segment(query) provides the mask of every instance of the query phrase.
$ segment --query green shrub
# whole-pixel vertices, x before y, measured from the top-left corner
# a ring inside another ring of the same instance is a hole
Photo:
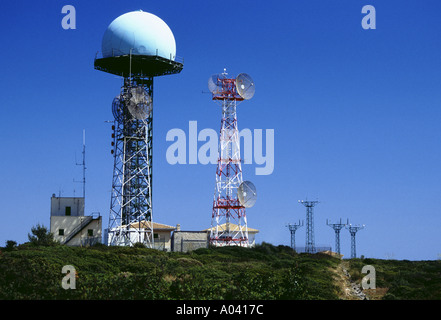
[[[44,225],[37,224],[37,225],[31,228],[31,234],[28,234],[29,243],[32,245],[37,246],[53,246],[57,244],[58,244],[54,239],[54,238],[53,234],[48,231],[47,227],[43,226]]]

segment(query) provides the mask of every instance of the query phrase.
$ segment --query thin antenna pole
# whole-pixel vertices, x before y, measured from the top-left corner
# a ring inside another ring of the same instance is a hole
[[[83,141],[82,158],[82,162],[80,163],[76,163],[76,165],[81,165],[83,168],[83,177],[82,181],[75,181],[74,179],[74,182],[82,182],[83,186],[83,197],[85,200],[86,184],[86,162],[85,158],[86,150],[85,135],[85,131],[83,128]]]
[[[129,83],[131,86],[132,71],[131,73],[132,59],[132,47],[130,50],[130,54],[129,69]]]
[[[83,196],[85,202],[86,178],[86,162],[85,158],[86,150],[85,133],[85,129],[83,129],[83,164],[82,162],[83,168]]]
[[[75,181],[75,179],[74,178],[74,182],[81,182],[83,185],[83,209],[85,213],[85,204],[86,184],[86,159],[85,161],[86,150],[85,133],[85,129],[83,129],[83,141],[82,158],[82,162],[80,163],[76,162],[76,165],[82,165],[83,177],[82,181]],[[74,198],[75,196],[75,189],[74,191]]]

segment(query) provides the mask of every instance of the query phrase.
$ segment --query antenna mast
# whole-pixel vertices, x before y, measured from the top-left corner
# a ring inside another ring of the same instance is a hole
[[[136,243],[141,243],[150,248],[159,248],[161,244],[155,246],[153,222],[152,184],[153,180],[152,172],[153,156],[153,127],[154,91],[153,83],[155,77],[180,73],[183,68],[183,63],[175,60],[175,42],[172,32],[165,23],[159,17],[140,11],[126,13],[116,18],[106,30],[102,44],[103,49],[102,58],[95,58],[94,69],[119,76],[124,80],[119,93],[112,102],[112,111],[114,118],[114,122],[112,126],[112,153],[114,162],[107,240],[107,245],[132,246]],[[145,23],[154,26],[150,29],[144,29]],[[162,44],[159,48],[155,44]]]
[[[237,102],[249,99],[254,95],[254,83],[248,75],[240,74],[235,78],[229,78],[225,68],[222,74],[213,75],[208,82],[209,89],[212,93],[212,99],[220,104],[222,108],[222,116],[219,140],[218,159],[216,174],[216,186],[213,200],[211,230],[209,238],[210,244],[216,246],[241,246],[248,247],[254,245],[249,242],[245,207],[252,206],[256,199],[245,193],[250,191],[255,194],[255,190],[252,184],[242,185],[243,181],[240,154],[240,142],[236,110]],[[252,200],[248,206],[247,200]]]
[[[86,167],[85,154],[86,154],[85,129],[83,129],[83,149],[82,153],[83,159],[82,157],[83,175],[83,197],[85,201],[86,179]]]
[[[341,217],[339,223],[329,223],[327,218],[326,224],[335,230],[335,249],[338,254],[341,254],[340,245],[340,230],[347,225],[343,223],[342,224]]]
[[[287,224],[286,227],[288,227],[290,231],[291,235],[291,248],[295,251],[296,251],[295,240],[295,233],[300,227],[304,225],[303,223],[304,222],[299,220],[298,224],[296,223],[291,224]]]
[[[348,223],[348,227],[347,225],[346,227],[349,231],[351,235],[351,258],[356,258],[356,238],[355,240],[356,234],[357,232],[365,227],[365,225],[354,225],[354,226]]]
[[[305,252],[310,253],[315,253],[316,251],[314,236],[314,228],[313,209],[315,205],[319,203],[320,202],[316,201],[299,200],[298,202],[302,204],[306,207],[306,239]]]
[[[85,133],[85,129],[83,129],[83,139],[82,158],[82,162],[78,163],[77,161],[76,164],[82,166],[83,176],[82,182],[83,186],[83,196],[84,202],[85,204],[86,177],[86,165],[85,156],[86,152]],[[75,182],[79,182],[81,181],[77,181]]]

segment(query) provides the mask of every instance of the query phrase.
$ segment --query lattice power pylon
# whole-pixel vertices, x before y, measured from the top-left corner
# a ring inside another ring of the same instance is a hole
[[[329,223],[328,219],[326,223],[326,224],[335,230],[335,252],[338,252],[336,253],[341,254],[340,245],[340,231],[344,226],[345,228],[346,224],[342,223],[341,218],[340,221],[336,223]]]
[[[243,181],[241,164],[239,130],[238,130],[236,109],[237,103],[244,100],[244,97],[239,94],[236,87],[236,82],[239,78],[230,78],[224,69],[224,73],[213,76],[209,82],[209,87],[212,94],[212,99],[221,105],[222,111],[222,116],[219,140],[218,153],[218,160],[216,172],[216,182],[213,202],[211,228],[209,239],[210,244],[214,246],[249,246],[246,212],[245,207],[241,204],[237,195],[237,189]]]
[[[310,253],[316,253],[315,241],[314,232],[314,224],[313,209],[315,205],[319,203],[318,201],[299,200],[299,203],[303,204],[306,208],[306,237],[305,252]]]
[[[296,250],[295,239],[295,234],[298,228],[299,229],[302,225],[303,227],[303,221],[300,222],[300,219],[298,223],[288,224],[287,225],[288,229],[289,228],[291,236],[291,248],[294,250]]]
[[[356,234],[357,232],[365,227],[365,225],[353,225],[349,224],[345,227],[349,230],[351,237],[351,258],[356,258]]]

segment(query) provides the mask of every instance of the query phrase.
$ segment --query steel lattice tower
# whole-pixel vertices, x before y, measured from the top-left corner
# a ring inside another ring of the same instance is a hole
[[[357,232],[365,227],[364,225],[352,225],[350,224],[345,227],[349,230],[351,237],[351,258],[356,258],[356,234]]]
[[[327,221],[326,224],[335,230],[335,249],[338,254],[341,254],[340,245],[340,231],[344,226],[345,228],[346,224],[342,223],[341,218],[339,223],[329,223],[327,219]]]
[[[132,117],[128,109],[128,97],[130,89],[141,86],[153,100],[153,77],[141,79],[137,78],[124,78],[124,85],[121,89],[121,94],[115,98],[112,107],[115,118],[115,123],[113,136],[114,140],[114,164],[109,222],[109,245],[131,245],[136,242],[144,243],[149,247],[153,247],[152,208],[152,173],[153,109],[146,119],[136,119]]]
[[[149,247],[154,248],[152,192],[153,128],[153,77],[179,73],[183,68],[183,63],[176,61],[173,52],[174,38],[168,26],[158,17],[141,11],[127,13],[114,20],[107,30],[103,38],[103,58],[95,59],[94,68],[123,78],[123,85],[119,95],[113,100],[112,109],[114,120],[112,139],[114,162],[110,210],[107,241],[109,245],[117,245],[130,246],[138,242],[142,243]],[[150,30],[145,28],[146,23],[150,23],[158,28]],[[151,44],[156,45],[161,42],[162,47],[145,47]],[[157,43],[145,41],[146,38],[157,39]]]
[[[309,201],[299,200],[299,203],[303,204],[306,208],[306,237],[305,252],[310,253],[315,253],[316,251],[314,235],[314,226],[313,209],[315,205],[319,203],[318,201]]]
[[[245,100],[237,93],[236,86],[236,79],[227,77],[227,73],[225,71],[217,80],[219,87],[217,91],[213,93],[212,99],[220,104],[222,108],[222,116],[218,150],[218,162],[216,172],[216,183],[213,203],[211,229],[209,239],[210,244],[216,246],[227,246],[234,245],[247,247],[249,246],[246,214],[245,207],[241,205],[237,196],[237,189],[243,181],[241,164],[239,132],[237,124],[237,115],[236,111],[237,101]]]
[[[295,233],[302,225],[303,227],[303,221],[301,222],[299,221],[297,225],[297,223],[289,224],[286,226],[289,228],[291,236],[291,248],[294,250],[296,250],[295,239]]]

